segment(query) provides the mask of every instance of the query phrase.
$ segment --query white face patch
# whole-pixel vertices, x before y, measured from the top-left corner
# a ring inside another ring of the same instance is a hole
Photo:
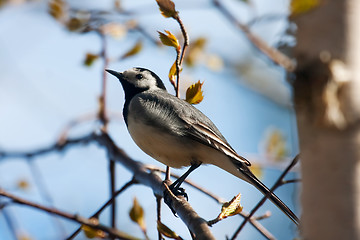
[[[140,88],[146,88],[150,89],[157,88],[157,82],[156,80],[149,71],[144,70],[142,71],[138,69],[134,68],[128,70],[123,72],[123,76],[125,77],[128,82],[132,83],[135,87]]]

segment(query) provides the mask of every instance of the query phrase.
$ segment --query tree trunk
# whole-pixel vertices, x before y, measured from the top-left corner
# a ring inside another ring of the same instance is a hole
[[[301,232],[304,239],[360,239],[360,125],[359,121],[360,111],[360,1],[356,0],[325,0],[319,7],[293,19],[297,25],[297,45],[294,50],[294,54],[297,60],[296,79],[294,83],[294,93],[300,142],[303,186],[301,199],[302,203]]]

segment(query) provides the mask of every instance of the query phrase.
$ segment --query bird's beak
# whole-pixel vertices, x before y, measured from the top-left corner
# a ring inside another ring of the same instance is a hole
[[[111,74],[115,76],[120,80],[124,79],[123,78],[123,74],[120,72],[113,71],[113,70],[106,69],[104,70]]]

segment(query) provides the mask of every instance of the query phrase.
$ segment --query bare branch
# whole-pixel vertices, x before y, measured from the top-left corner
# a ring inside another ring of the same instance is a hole
[[[92,228],[101,230],[107,233],[111,236],[115,237],[119,239],[129,239],[124,237],[122,233],[115,229],[107,227],[103,225],[99,224],[95,224],[93,223],[88,219],[75,214],[75,215],[67,213],[63,211],[57,209],[44,206],[21,198],[9,193],[2,189],[0,189],[0,196],[6,197],[13,200],[16,203],[24,205],[52,214],[65,218],[90,227]]]
[[[30,152],[12,152],[14,153],[1,152],[0,155],[4,158],[23,158],[39,156],[50,152],[63,150],[70,146],[78,144],[88,144],[92,142],[96,142],[105,147],[107,150],[109,158],[120,163],[129,170],[134,173],[134,180],[151,188],[156,196],[163,196],[164,188],[161,179],[155,173],[147,171],[148,169],[164,171],[153,167],[146,166],[140,162],[131,159],[122,149],[118,148],[109,136],[104,132],[100,134],[95,134],[95,133],[81,137],[72,139],[68,139],[60,145],[56,143],[50,147],[37,150]],[[263,227],[257,222],[255,218],[242,212],[241,215],[248,221],[263,235],[269,239],[273,239],[272,235]],[[197,216],[194,210],[192,210],[190,206],[182,208],[178,206],[187,201],[182,201],[175,199],[175,201],[179,201],[173,207],[180,216]],[[186,180],[187,183],[203,192],[221,204],[224,200],[205,190],[188,180]],[[202,230],[198,228],[198,231],[194,231],[197,236]],[[179,176],[173,174],[172,176],[177,177]],[[181,219],[186,223],[187,220]]]
[[[106,104],[107,84],[107,75],[105,69],[107,69],[108,68],[109,60],[107,56],[107,43],[105,34],[100,31],[97,31],[101,39],[101,53],[100,55],[103,60],[102,82],[101,89],[101,94],[99,98],[99,108],[98,117],[103,125],[103,128],[106,129],[107,127],[108,122],[108,118],[106,112]]]
[[[184,40],[184,41],[183,47],[181,52],[180,63],[179,61],[180,66],[182,65],[184,58],[186,50],[186,49],[189,45],[189,37],[184,25],[178,14],[177,17],[175,19],[178,23],[180,27]]]
[[[100,209],[93,214],[90,218],[98,218],[100,214],[101,214],[104,209],[112,203],[113,203],[116,197],[132,185],[138,183],[133,179],[128,182],[120,189],[114,193],[110,199],[104,204],[103,205]],[[67,240],[71,240],[77,236],[77,235],[81,230],[81,228],[78,228],[72,235],[65,239]]]
[[[237,230],[236,230],[231,239],[234,240],[242,229],[243,229],[246,224],[249,220],[255,213],[265,202],[268,198],[270,196],[266,195],[265,195],[252,210],[250,213],[244,220]],[[274,192],[278,187],[282,185],[283,180],[286,175],[297,163],[299,159],[299,155],[297,155],[279,177],[273,186],[270,190],[270,192]]]
[[[79,144],[87,144],[92,141],[95,137],[96,136],[94,133],[82,137],[64,140],[63,140],[52,145],[47,147],[36,150],[25,152],[10,152],[0,151],[0,161],[1,159],[12,158],[32,158],[51,153],[51,152],[62,151],[71,146]]]
[[[38,190],[41,197],[45,202],[47,204],[51,207],[54,207],[54,202],[50,193],[45,183],[45,179],[44,179],[39,167],[37,166],[37,162],[33,161],[26,161],[29,167],[33,178]],[[66,231],[64,226],[61,221],[57,218],[52,216],[51,221],[53,221],[53,222],[59,233],[62,237],[63,239],[66,235]]]
[[[116,186],[115,187],[116,179],[115,181],[116,168],[115,161],[114,161],[111,159],[109,159],[109,166],[110,180],[109,178],[110,184],[110,191],[111,199],[114,199],[112,202],[111,207],[111,226],[114,228],[116,228],[116,200],[115,200],[114,196],[116,192],[115,190]]]
[[[301,179],[292,179],[290,180],[286,180],[282,181],[281,185],[283,185],[291,183],[296,183],[301,182]]]
[[[158,196],[156,196],[156,200],[157,206],[156,204],[157,208],[156,206],[157,214],[157,221],[160,222],[161,222],[161,203],[162,197]],[[163,239],[162,236],[161,232],[158,229],[158,240],[162,240]]]
[[[235,16],[223,5],[222,1],[216,0],[212,0],[213,3],[216,8],[233,24],[243,31],[243,32],[254,46],[258,49],[268,57],[274,62],[279,65],[283,67],[289,72],[290,72],[294,71],[295,67],[295,63],[288,57],[279,51],[277,49],[270,46],[260,38],[252,33],[251,32],[249,28],[245,25],[239,22]]]
[[[124,151],[116,146],[112,140],[106,133],[103,133],[96,138],[96,139],[100,145],[106,147],[109,157],[110,158],[120,162],[121,164],[129,170],[134,173],[134,178],[140,183],[149,187],[153,190],[154,194],[158,196],[163,196],[165,191],[168,187],[163,184],[161,178],[154,173],[147,170],[143,164],[130,158]],[[205,228],[203,222],[206,224],[205,220],[201,219],[186,200],[175,197],[171,200],[173,200],[173,207],[184,223],[198,236],[204,236],[204,234],[210,238],[207,239],[213,239],[207,224]]]

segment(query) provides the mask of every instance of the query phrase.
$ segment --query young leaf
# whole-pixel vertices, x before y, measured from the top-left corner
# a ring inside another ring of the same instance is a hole
[[[187,89],[186,94],[186,98],[185,100],[191,104],[196,104],[200,103],[203,99],[203,94],[202,87],[203,83],[200,82],[200,79],[197,83],[193,84]]]
[[[238,195],[234,197],[231,201],[224,203],[221,210],[221,213],[213,220],[208,221],[208,225],[211,226],[216,223],[230,216],[236,215],[240,213],[241,212],[243,208],[240,204],[240,202],[241,194],[239,193]]]
[[[83,27],[84,25],[83,21],[81,19],[74,17],[70,18],[66,23],[66,26],[69,31],[75,31],[73,32],[77,31]]]
[[[169,18],[169,17],[176,18],[178,14],[178,13],[175,9],[175,3],[170,0],[156,0],[157,3],[159,7],[161,13],[164,17]]]
[[[169,71],[169,76],[168,74],[169,80],[173,86],[176,86],[175,80],[176,80],[177,73],[176,68],[176,60],[171,67]],[[182,69],[180,66],[180,71],[181,73]]]
[[[100,57],[98,55],[90,53],[88,53],[87,52],[86,57],[84,61],[84,65],[88,66],[89,68],[95,61],[96,60]]]
[[[105,238],[106,236],[105,232],[101,230],[92,228],[86,225],[82,225],[81,228],[83,231],[86,237],[90,239],[97,238]],[[98,224],[99,222],[97,218],[92,218],[91,217],[90,222],[94,224]]]
[[[114,5],[115,9],[118,11],[123,11],[122,4],[121,0],[115,0]]]
[[[233,216],[238,214],[242,211],[243,207],[240,204],[241,194],[239,193],[238,195],[234,197],[231,201],[224,203],[222,207],[221,212],[218,217],[218,218],[223,219],[228,218],[226,217]]]
[[[30,187],[30,183],[25,179],[19,179],[21,180],[17,181],[17,187],[22,190],[28,190]]]
[[[163,33],[158,31],[159,35],[159,37],[161,41],[164,45],[173,47],[178,51],[179,51],[181,47],[178,40],[175,35],[174,35],[169,31],[165,30],[166,34]]]
[[[144,211],[143,209],[135,197],[133,201],[133,205],[129,213],[129,215],[132,221],[138,224],[142,231],[146,232],[146,225],[144,219]]]
[[[157,221],[157,228],[159,232],[163,235],[168,238],[180,240],[183,239],[172,230],[165,225],[159,221]]]
[[[292,0],[290,6],[291,17],[297,16],[308,12],[312,10],[320,5],[322,0]]]
[[[133,56],[139,53],[142,49],[143,45],[141,40],[138,40],[134,46],[120,58],[123,59],[124,59],[128,57]]]
[[[61,0],[52,0],[49,2],[48,9],[48,10],[51,16],[53,16],[56,20],[61,21],[65,19],[67,14],[67,5],[65,1]]]

